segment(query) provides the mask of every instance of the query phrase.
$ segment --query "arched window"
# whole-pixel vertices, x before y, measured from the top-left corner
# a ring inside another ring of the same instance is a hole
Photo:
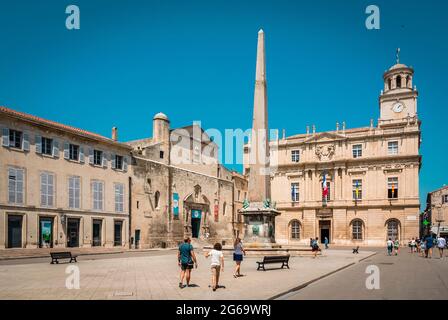
[[[402,86],[402,80],[401,76],[397,76],[396,81],[397,86],[396,84],[397,89],[398,88],[401,88]]]
[[[226,213],[226,202],[224,202],[223,205],[223,217]]]
[[[300,222],[296,220],[294,220],[290,223],[291,233],[291,239],[299,240],[300,238]]]
[[[392,81],[390,77],[388,80],[388,90],[391,90],[392,88]]]
[[[387,236],[388,240],[390,238],[393,240],[398,240],[399,238],[399,221],[395,219],[392,219],[387,222]]]
[[[362,221],[357,219],[352,222],[352,236],[353,240],[363,240],[363,223]]]
[[[159,208],[160,193],[161,192],[157,191],[156,190],[154,198],[155,204],[155,208]]]

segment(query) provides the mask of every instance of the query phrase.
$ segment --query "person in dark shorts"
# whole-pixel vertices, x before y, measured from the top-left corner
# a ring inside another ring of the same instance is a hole
[[[316,258],[319,251],[318,237],[317,237],[313,240],[312,245],[312,252],[314,253],[314,257],[312,258]]]
[[[197,265],[197,260],[194,252],[193,251],[193,247],[191,244],[191,238],[186,238],[183,243],[179,246],[178,257],[178,265],[181,267],[180,276],[179,288],[184,288],[183,282],[186,277],[186,286],[188,287],[190,284],[191,274],[194,264],[197,269],[198,263]]]
[[[235,261],[236,265],[234,275],[235,278],[239,277],[242,275],[240,273],[241,263],[243,260],[243,255],[245,255],[246,254],[244,249],[242,245],[241,239],[237,237],[235,240],[234,244],[234,248],[233,259]]]

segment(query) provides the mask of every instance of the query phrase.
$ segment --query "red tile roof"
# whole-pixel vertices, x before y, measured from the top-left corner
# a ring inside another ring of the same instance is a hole
[[[80,135],[88,137],[94,139],[122,145],[127,146],[123,144],[101,135],[81,129],[74,127],[66,125],[53,121],[41,118],[36,116],[21,112],[2,106],[0,106],[0,112],[20,119],[30,121],[36,123],[50,126],[54,128],[70,132],[71,133]]]

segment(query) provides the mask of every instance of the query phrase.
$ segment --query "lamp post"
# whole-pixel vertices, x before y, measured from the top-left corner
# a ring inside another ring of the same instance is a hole
[[[437,237],[441,236],[440,235],[440,226],[442,222],[444,222],[441,205],[436,205],[438,206],[434,206],[434,208],[437,208],[437,218],[434,220],[437,222],[438,226],[437,233]]]

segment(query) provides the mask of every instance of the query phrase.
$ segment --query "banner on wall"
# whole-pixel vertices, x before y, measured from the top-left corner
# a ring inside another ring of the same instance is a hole
[[[173,193],[173,215],[176,217],[178,217],[179,213],[179,197],[178,193]]]
[[[202,214],[202,211],[200,210],[195,209],[191,210],[191,217],[195,219],[200,219]]]

